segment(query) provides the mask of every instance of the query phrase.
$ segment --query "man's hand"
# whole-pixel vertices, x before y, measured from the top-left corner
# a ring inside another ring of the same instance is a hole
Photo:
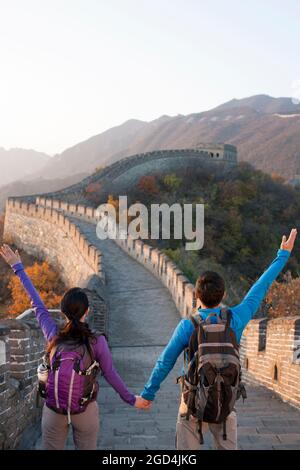
[[[148,400],[143,399],[141,396],[136,396],[135,407],[139,409],[150,410],[152,406],[152,402]]]
[[[21,263],[21,259],[17,249],[15,252],[7,245],[5,243],[0,249],[0,253],[4,260],[11,266],[15,265],[13,264]]]
[[[297,234],[297,229],[295,228],[291,230],[288,240],[285,235],[282,238],[282,240],[280,248],[286,250],[288,250],[290,253],[293,249],[294,245]]]

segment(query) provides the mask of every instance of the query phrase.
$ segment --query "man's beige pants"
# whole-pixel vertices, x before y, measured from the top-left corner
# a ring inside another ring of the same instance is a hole
[[[197,420],[191,416],[187,421],[185,416],[186,412],[186,405],[181,398],[176,428],[176,450],[200,450],[204,448],[200,443],[199,434],[197,424]],[[203,423],[202,428],[202,432],[205,440],[205,434],[208,430],[212,433],[215,448],[219,450],[237,450],[237,423],[236,412],[234,411],[227,417],[226,426],[227,439],[223,440],[223,424]]]

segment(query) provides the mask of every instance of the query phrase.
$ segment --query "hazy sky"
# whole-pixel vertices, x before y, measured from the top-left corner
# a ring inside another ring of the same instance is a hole
[[[49,153],[56,153],[91,136],[131,118],[151,120],[163,114],[176,115],[206,110],[234,97],[239,98],[254,94],[265,93],[275,96],[293,96],[292,83],[300,79],[299,47],[300,43],[300,1],[293,0],[155,0],[0,0],[0,146],[31,148]]]

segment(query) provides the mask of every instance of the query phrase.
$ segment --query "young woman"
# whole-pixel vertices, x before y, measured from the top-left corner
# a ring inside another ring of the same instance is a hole
[[[99,413],[97,401],[98,384],[96,380],[97,373],[101,371],[107,381],[116,391],[125,402],[138,408],[148,409],[152,405],[146,403],[141,398],[130,393],[114,367],[110,351],[104,335],[96,336],[90,329],[86,321],[89,311],[88,298],[83,290],[76,287],[69,290],[64,294],[61,303],[61,310],[67,320],[65,325],[61,328],[54,322],[27,274],[24,270],[18,251],[14,252],[8,245],[2,245],[0,253],[4,259],[12,268],[22,283],[24,288],[29,296],[39,324],[48,343],[44,366],[39,372],[40,380],[44,374],[44,382],[40,381],[39,388],[46,400],[43,408],[42,421],[42,440],[44,449],[55,450],[64,448],[68,433],[69,425],[72,425],[75,448],[83,450],[92,450],[97,448],[97,436],[99,428]]]

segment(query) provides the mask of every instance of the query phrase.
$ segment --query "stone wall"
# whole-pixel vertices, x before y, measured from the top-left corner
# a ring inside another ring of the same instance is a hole
[[[2,351],[0,363],[0,449],[7,449],[15,448],[19,444],[25,429],[28,434],[28,439],[33,431],[34,424],[40,417],[41,411],[40,406],[36,406],[36,371],[40,358],[42,357],[45,346],[45,342],[39,330],[35,325],[15,320],[6,320],[0,324],[0,342]]]
[[[101,185],[101,194],[98,196],[105,198],[113,186],[115,192],[123,194],[143,175],[159,171],[171,171],[180,168],[186,168],[187,165],[202,165],[206,163],[213,165],[213,171],[216,171],[216,164],[219,169],[229,170],[237,164],[237,150],[235,146],[227,144],[199,144],[198,148],[174,149],[165,149],[136,154],[121,159],[107,166],[98,172],[92,174],[78,183],[59,191],[43,195],[46,197],[77,203],[79,202],[84,204],[86,201],[86,195],[85,190],[89,184],[97,182]],[[21,198],[33,203],[37,195]]]
[[[46,207],[42,207],[17,200],[11,199],[7,202],[6,209],[4,231],[4,240],[15,243],[18,247],[23,248],[29,253],[40,258],[49,260],[50,264],[56,267],[59,271],[62,278],[68,287],[79,285],[86,279],[94,274],[100,277],[104,280],[104,273],[102,269],[101,254],[96,248],[92,246],[80,232],[78,228],[63,214],[53,208]]]
[[[283,399],[300,408],[300,316],[287,317],[269,320],[263,319],[252,320],[245,329],[242,339],[241,348],[241,357],[242,361],[244,378],[251,383],[258,383],[263,385],[279,394]]]
[[[38,258],[47,259],[52,266],[59,271],[65,283],[69,287],[77,285],[85,289],[89,298],[93,314],[88,321],[96,331],[106,332],[107,304],[105,290],[105,277],[101,260],[101,252],[89,243],[67,216],[53,208],[40,207],[20,200],[11,199],[7,202],[4,232],[4,239],[8,242],[13,242]],[[0,448],[5,449],[28,446],[30,440],[34,441],[37,430],[36,422],[40,420],[41,408],[36,403],[36,384],[37,380],[36,371],[45,349],[45,341],[32,311],[30,310],[13,320],[2,321],[0,325]]]
[[[164,285],[168,288],[179,311],[185,317],[191,314],[193,306],[193,292],[194,288],[188,279],[170,258],[159,250],[150,246],[140,239],[134,240],[130,235],[127,238],[114,240],[118,245],[132,257],[142,264],[157,277],[159,278]],[[36,202],[37,206],[54,210],[59,210],[68,215],[78,217],[92,223],[97,224],[98,219],[96,214],[96,210],[92,207],[60,201],[56,199],[41,197],[37,197]]]

